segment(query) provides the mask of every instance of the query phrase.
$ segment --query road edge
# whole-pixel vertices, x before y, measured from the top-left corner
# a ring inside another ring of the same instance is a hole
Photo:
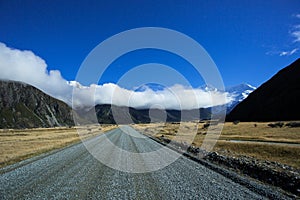
[[[244,174],[239,174],[236,172],[219,166],[203,159],[196,157],[193,155],[187,152],[182,151],[181,149],[175,146],[171,146],[171,145],[160,140],[154,137],[140,133],[158,143],[171,149],[181,154],[187,158],[204,166],[224,176],[241,185],[258,194],[266,197],[272,199],[295,199],[298,197],[295,195],[287,192],[278,187],[273,186],[262,182],[258,180],[248,176],[242,175]]]

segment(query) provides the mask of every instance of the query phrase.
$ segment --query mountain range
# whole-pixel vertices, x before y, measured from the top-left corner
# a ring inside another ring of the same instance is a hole
[[[146,123],[164,121],[172,122],[207,119],[210,119],[212,108],[202,108],[190,110],[170,110],[148,109],[140,109],[122,106],[110,105],[98,105],[88,108],[83,108],[72,111],[72,108],[65,103],[46,94],[34,87],[24,83],[12,81],[0,81],[0,128],[23,128],[42,127],[65,126],[74,126],[73,116],[81,123],[117,123],[121,124],[130,123]],[[228,88],[224,91],[234,99],[226,105],[227,111],[231,111],[225,120],[231,121],[235,120],[246,121],[267,121],[290,120],[300,120],[300,107],[297,100],[300,99],[300,58],[293,63],[279,71],[276,75],[256,89],[256,88],[248,84],[242,84]],[[208,91],[217,89],[206,86],[202,89]],[[163,90],[160,86],[157,90]]]
[[[226,88],[225,91],[226,92],[229,94],[227,95],[233,98],[233,99],[231,102],[226,105],[227,109],[227,113],[231,111],[235,106],[246,98],[247,98],[249,94],[253,92],[253,91],[257,88],[247,83],[244,83],[237,85]],[[149,83],[135,89],[137,90],[134,91],[144,91],[149,88],[154,91],[160,91],[165,89],[166,87],[163,86],[158,84],[153,83]],[[218,91],[218,89],[211,85],[205,84],[200,87],[200,89],[209,92],[214,91]],[[225,92],[223,91],[222,91],[220,92]]]
[[[300,120],[300,108],[299,104],[300,94],[300,59],[297,59],[296,61],[281,70],[271,78],[271,79],[264,83],[244,100],[235,107],[229,114],[226,119],[229,121],[237,120],[244,121],[277,121]]]
[[[82,124],[91,123],[117,123],[121,124],[128,123],[146,123],[162,121],[173,122],[196,120],[210,119],[211,113],[211,108],[202,108],[190,110],[177,110],[143,109],[138,109],[129,107],[110,105],[97,105],[91,108],[82,108],[72,112],[72,108],[65,103],[46,94],[34,87],[24,83],[12,81],[0,81],[0,128],[25,128],[42,127],[65,126],[74,126],[73,115],[75,119]],[[229,103],[227,108],[230,109],[243,99],[254,88],[246,84],[242,84],[228,89],[229,94],[235,97],[233,102]],[[211,86],[210,88],[206,88],[206,90],[212,90]],[[157,90],[163,90],[160,86]],[[152,85],[150,87],[158,87]]]
[[[34,87],[24,83],[12,81],[0,81],[0,128],[25,128],[42,127],[65,126],[73,125],[72,109],[65,103],[54,98],[46,94]]]
[[[84,120],[90,122],[104,124],[109,123],[116,124],[114,123],[121,124],[139,123],[162,122],[175,122],[197,120],[202,119],[202,120],[206,119],[210,119],[211,113],[211,108],[204,108],[189,110],[175,110],[167,109],[169,110],[153,109],[138,109],[130,107],[103,104],[101,105],[97,105],[91,108],[83,108],[76,110],[76,112],[80,118],[78,121],[80,124],[80,120]]]
[[[91,108],[82,108],[76,111],[82,119],[86,119],[86,121],[90,121],[97,122],[95,118],[95,112],[99,123],[116,123],[120,124],[135,123],[146,123],[163,121],[173,122],[210,119],[211,113],[212,108],[203,108],[188,110],[175,110],[169,109],[165,110],[155,109],[139,109],[130,107],[110,105],[104,104],[106,105],[97,105]],[[227,112],[233,109],[236,105],[247,97],[256,88],[248,84],[241,84],[236,86],[226,89],[230,96],[231,96],[235,99],[225,106]],[[145,86],[137,89],[138,91],[142,91],[146,89],[145,87],[149,88],[155,91],[163,90],[165,88],[163,86],[156,84],[148,84]],[[211,86],[202,86],[201,89],[207,91],[218,90]],[[224,106],[219,106],[220,109],[224,109]]]
[[[257,88],[249,84],[245,83],[242,84],[238,85],[227,88],[226,89],[225,91],[228,92],[231,97],[233,97],[233,101],[227,104],[227,113],[231,112],[233,108],[245,99]]]

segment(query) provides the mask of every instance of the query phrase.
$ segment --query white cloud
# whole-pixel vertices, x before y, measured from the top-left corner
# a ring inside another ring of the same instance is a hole
[[[300,14],[296,14],[294,15],[295,17],[300,19]]]
[[[27,83],[34,86],[55,97],[70,103],[72,87],[68,85],[66,80],[62,77],[60,71],[56,70],[52,70],[48,71],[47,66],[44,60],[37,56],[32,52],[27,50],[21,51],[23,50],[14,49],[7,47],[4,43],[0,43],[0,79],[19,81]]]
[[[74,89],[74,94],[73,103],[76,107],[87,106],[91,106],[95,104],[112,104],[122,106],[127,106],[139,108],[149,108],[154,106],[158,106],[167,109],[192,109],[202,107],[209,107],[215,105],[222,105],[230,102],[234,99],[228,93],[216,91],[205,91],[201,89],[197,88],[196,89],[192,88],[185,87],[181,85],[175,85],[171,87],[165,88],[163,90],[155,91],[151,89],[146,87],[146,89],[142,91],[129,90],[112,83],[108,83],[101,85],[97,85],[93,84],[88,87],[80,85],[78,82],[71,82],[71,85],[77,85]]]
[[[294,54],[300,49],[296,48],[294,49],[293,49],[290,51],[284,51],[280,52],[280,54],[278,55],[283,56],[289,56]]]
[[[299,48],[300,36],[300,24],[299,24],[292,26],[292,27],[289,31],[289,38],[290,36],[292,40],[290,43],[292,44],[286,44],[291,50],[280,51],[280,50],[278,51],[279,48],[276,48],[276,50],[269,51],[265,54],[268,55],[274,55],[285,56],[289,56],[294,54],[298,52]],[[300,14],[294,14],[291,16],[300,19]]]
[[[290,31],[290,35],[294,38],[294,42],[300,42],[300,24],[296,24],[298,25],[294,25],[292,29]],[[300,14],[295,15],[299,17],[296,17],[300,19]]]
[[[43,59],[37,56],[32,51],[13,49],[8,47],[4,44],[0,42],[0,79],[20,81],[27,83],[36,87],[56,98],[60,99],[71,105],[73,92],[74,88],[73,104],[77,106],[92,106],[95,104],[113,104],[121,106],[128,106],[142,108],[149,108],[153,106],[158,105],[167,109],[190,109],[202,107],[206,107],[228,103],[233,100],[228,93],[216,91],[205,91],[201,89],[195,89],[179,85],[175,85],[158,91],[154,91],[146,87],[146,89],[142,91],[135,91],[126,89],[112,83],[97,85],[93,84],[89,86],[83,86],[79,83],[75,81],[66,81],[58,70],[52,70],[48,71],[46,63]]]
[[[286,51],[284,51],[279,54],[280,56],[284,56],[288,55],[288,52]]]
[[[291,35],[295,38],[294,42],[300,42],[300,26],[298,29],[292,32],[291,31]]]

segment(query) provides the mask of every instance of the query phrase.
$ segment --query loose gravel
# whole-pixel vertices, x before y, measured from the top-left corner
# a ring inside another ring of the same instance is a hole
[[[165,167],[156,171],[142,173],[132,173],[117,170],[109,167],[98,160],[88,151],[83,143],[70,146],[70,147],[28,163],[19,167],[15,167],[0,175],[0,199],[266,199],[266,198],[231,180],[181,155],[176,161]],[[133,172],[136,170],[136,162],[139,162],[139,169],[143,167],[148,170],[157,165],[153,157],[150,161],[145,158],[145,153],[152,152],[158,157],[157,162],[161,162],[160,156],[164,159],[168,156],[178,156],[177,153],[171,150],[165,150],[155,154],[160,149],[164,148],[164,146],[148,138],[143,136],[125,125],[124,129],[116,129],[105,134],[86,140],[85,144],[89,147],[90,151],[99,155],[105,155],[106,161],[111,164],[113,163],[117,166],[125,165],[127,169],[132,167]],[[124,159],[128,152],[136,153],[136,156]],[[117,149],[123,149],[122,154],[116,154]]]

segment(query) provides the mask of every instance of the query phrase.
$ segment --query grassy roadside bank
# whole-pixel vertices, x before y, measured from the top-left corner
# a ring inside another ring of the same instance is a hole
[[[91,126],[74,127],[70,128],[66,127],[44,128],[28,129],[4,129],[0,130],[0,168],[8,165],[13,164],[32,157],[57,149],[59,149],[78,142],[82,139],[94,136],[98,134],[103,133],[117,127],[114,125],[89,125]],[[77,131],[77,130],[80,130],[80,138]]]
[[[282,163],[291,166],[300,170],[300,127],[294,128],[285,127],[279,128],[272,128],[268,126],[269,123],[242,122],[238,124],[225,123],[222,132],[218,138],[213,150],[214,151],[220,154],[233,157],[246,156],[252,157],[258,159]],[[187,143],[200,148],[205,138],[207,142],[210,139],[206,138],[208,129],[203,127],[205,123],[183,122],[181,124],[171,123],[166,123],[140,124],[134,125],[134,128],[144,133],[157,138],[163,137],[181,143]],[[218,125],[210,126],[210,130],[214,131],[214,126],[218,129]]]
[[[174,123],[158,124],[145,124],[133,125],[134,128],[163,144],[168,145],[172,140],[171,146],[181,152],[200,163],[207,161],[221,167],[255,179],[273,186],[279,187],[288,192],[291,197],[300,196],[299,184],[300,172],[299,162],[300,152],[300,128],[291,128],[287,127],[277,128],[270,128],[269,123],[242,123],[238,124],[226,123],[220,136],[216,137],[217,124],[210,126],[212,134],[207,134],[208,129],[202,123],[185,122],[180,124]],[[213,144],[216,142],[213,149],[209,152],[204,150],[202,147],[208,144]],[[211,139],[215,137],[217,141]]]

